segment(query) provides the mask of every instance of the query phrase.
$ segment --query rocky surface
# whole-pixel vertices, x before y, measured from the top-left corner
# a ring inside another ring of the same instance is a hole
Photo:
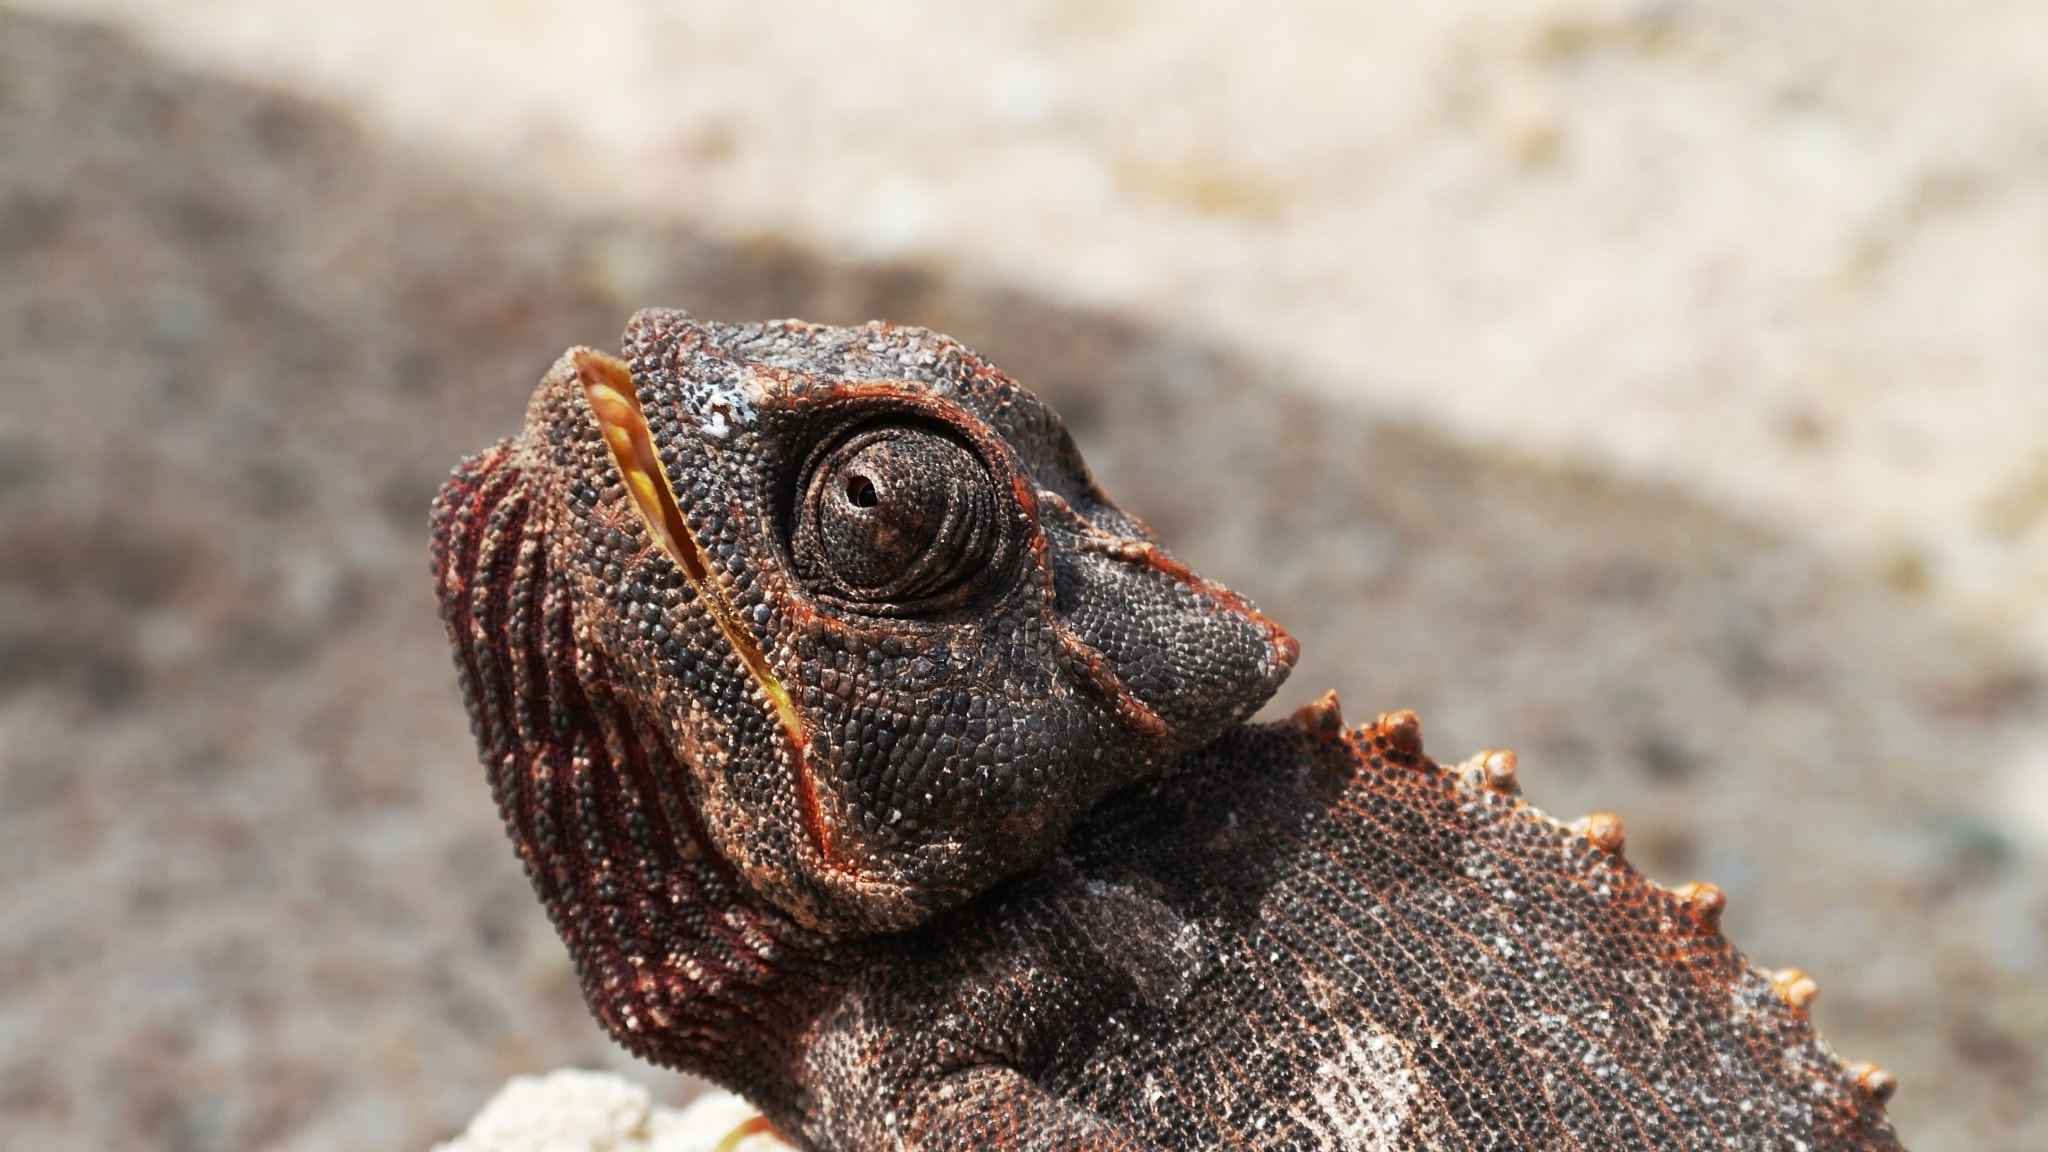
[[[457,1138],[435,1146],[434,1152],[714,1152],[788,1152],[788,1146],[769,1134],[746,1134],[727,1148],[719,1149],[721,1143],[759,1115],[741,1099],[721,1090],[705,1091],[680,1110],[654,1104],[645,1088],[616,1074],[562,1068],[543,1077],[519,1075],[506,1084]]]
[[[1311,312],[1286,340],[1252,339],[1213,300],[1171,313],[1185,279],[1116,294],[1118,308],[1040,290],[1063,267],[975,259],[931,240],[921,264],[865,262],[793,216],[788,240],[737,239],[730,193],[575,197],[579,142],[533,145],[540,167],[563,160],[556,182],[83,25],[0,11],[0,1146],[68,1149],[419,1149],[457,1132],[509,1075],[571,1064],[625,1068],[662,1100],[695,1086],[619,1058],[583,1014],[562,952],[525,889],[475,768],[424,573],[424,503],[452,459],[514,428],[534,380],[573,341],[608,345],[634,306],[679,304],[716,318],[876,316],[942,327],[1006,365],[1071,417],[1106,486],[1206,573],[1246,590],[1305,641],[1282,708],[1336,685],[1355,714],[1414,706],[1433,747],[1519,749],[1531,798],[1553,812],[1614,808],[1629,817],[1631,853],[1659,880],[1712,879],[1730,892],[1729,934],[1762,964],[1797,964],[1821,981],[1824,1033],[1899,1073],[1893,1113],[1910,1147],[2030,1150],[2048,1142],[2048,869],[2029,813],[2048,777],[2048,699],[2026,614],[2028,555],[2042,536],[2013,450],[2039,423],[2004,399],[2039,374],[2038,151],[1996,152],[1871,255],[1882,309],[1853,294],[1667,316],[1655,325],[1605,301],[1656,294],[1581,267],[1506,329],[1547,350],[1507,377],[1516,393],[1461,390],[1493,360],[1452,356],[1460,334],[1508,322],[1484,303],[1508,281],[1486,281],[1489,259],[1440,238],[1430,262],[1332,248],[1378,295],[1334,296],[1373,323],[1417,326],[1413,346],[1348,341]],[[1602,404],[1671,419],[1648,443],[1675,462],[1647,471],[1614,453],[1457,415],[1546,405],[1603,428]],[[1619,401],[1601,335],[1673,339],[1673,398]],[[1891,400],[1860,392],[1854,357],[1787,392],[1770,348],[1878,349]],[[1766,268],[1779,234],[1712,213],[1650,215]],[[1465,316],[1445,298],[1371,319],[1426,262],[1491,285]],[[1186,233],[1188,253],[1259,251],[1230,215]],[[1303,267],[1283,244],[1266,281],[1217,256],[1212,271],[1251,294]],[[1601,99],[1623,107],[1662,55],[1611,74]],[[1902,77],[1924,76],[1912,39],[1894,36]],[[1400,396],[1353,384],[1369,377],[1423,382]],[[1786,20],[1820,20],[1829,5],[1786,6]],[[1502,162],[1502,188],[1543,174]],[[1407,375],[1442,350],[1443,374]]]

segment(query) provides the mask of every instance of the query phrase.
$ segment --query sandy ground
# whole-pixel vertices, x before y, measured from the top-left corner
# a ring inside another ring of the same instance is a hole
[[[814,5],[72,3],[127,32],[0,12],[0,1039],[0,1147],[414,1149],[455,1132],[508,1075],[568,1064],[626,1069],[672,1101],[690,1085],[616,1054],[583,1015],[563,956],[506,851],[474,764],[424,578],[424,502],[452,459],[512,430],[532,380],[568,342],[609,343],[633,306],[664,301],[720,318],[885,316],[953,331],[1066,410],[1107,487],[1203,570],[1249,592],[1305,640],[1286,704],[1336,684],[1355,713],[1416,706],[1440,755],[1514,745],[1539,804],[1626,813],[1633,856],[1661,880],[1712,879],[1731,891],[1730,932],[1761,964],[1798,964],[1821,980],[1823,1033],[1905,1082],[1892,1111],[1915,1149],[2035,1149],[2048,1136],[2048,243],[2048,9],[2028,4],[1444,4],[1426,18],[1302,5],[1253,23],[1231,5],[1006,5],[946,18],[928,4]]]

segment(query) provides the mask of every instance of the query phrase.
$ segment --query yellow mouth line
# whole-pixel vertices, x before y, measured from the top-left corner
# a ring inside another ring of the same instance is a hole
[[[832,844],[805,753],[808,743],[805,727],[790,694],[735,611],[683,517],[653,446],[628,366],[618,358],[590,349],[577,349],[574,356],[579,380],[615,463],[651,536],[677,565],[741,661],[769,699],[790,743],[803,820],[812,842],[827,865],[841,872],[849,871]]]

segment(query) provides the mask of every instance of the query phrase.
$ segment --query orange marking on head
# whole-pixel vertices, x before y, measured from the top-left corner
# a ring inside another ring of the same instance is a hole
[[[619,358],[581,347],[573,353],[579,381],[613,459],[649,533],[681,571],[745,667],[767,697],[789,741],[798,798],[807,835],[826,866],[844,874],[854,870],[841,858],[823,814],[807,754],[808,733],[791,695],[747,629],[682,516],[672,488],[654,450],[628,366]]]
[[[1299,658],[1299,642],[1276,622],[1255,607],[1239,593],[1201,577],[1184,563],[1150,542],[1127,542],[1116,554],[1117,559],[1135,563],[1159,572],[1180,583],[1196,588],[1227,610],[1247,618],[1266,631],[1281,664],[1292,667]]]

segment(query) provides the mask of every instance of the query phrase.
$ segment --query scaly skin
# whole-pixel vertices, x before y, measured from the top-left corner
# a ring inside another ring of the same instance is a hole
[[[964,347],[917,328],[701,324],[676,311],[636,315],[621,360],[576,348],[542,380],[523,435],[464,462],[435,503],[435,558],[441,602],[486,769],[520,857],[576,961],[592,1011],[634,1053],[735,1087],[796,1144],[822,1149],[1575,1148],[1893,1149],[1887,1073],[1840,1062],[1807,1021],[1812,981],[1752,969],[1717,931],[1722,898],[1710,885],[1661,890],[1625,862],[1620,821],[1604,814],[1565,827],[1518,800],[1511,753],[1444,768],[1426,757],[1412,713],[1347,732],[1331,697],[1278,726],[1245,724],[1294,664],[1295,642],[1242,598],[1189,572],[1095,486],[1056,415]]]

